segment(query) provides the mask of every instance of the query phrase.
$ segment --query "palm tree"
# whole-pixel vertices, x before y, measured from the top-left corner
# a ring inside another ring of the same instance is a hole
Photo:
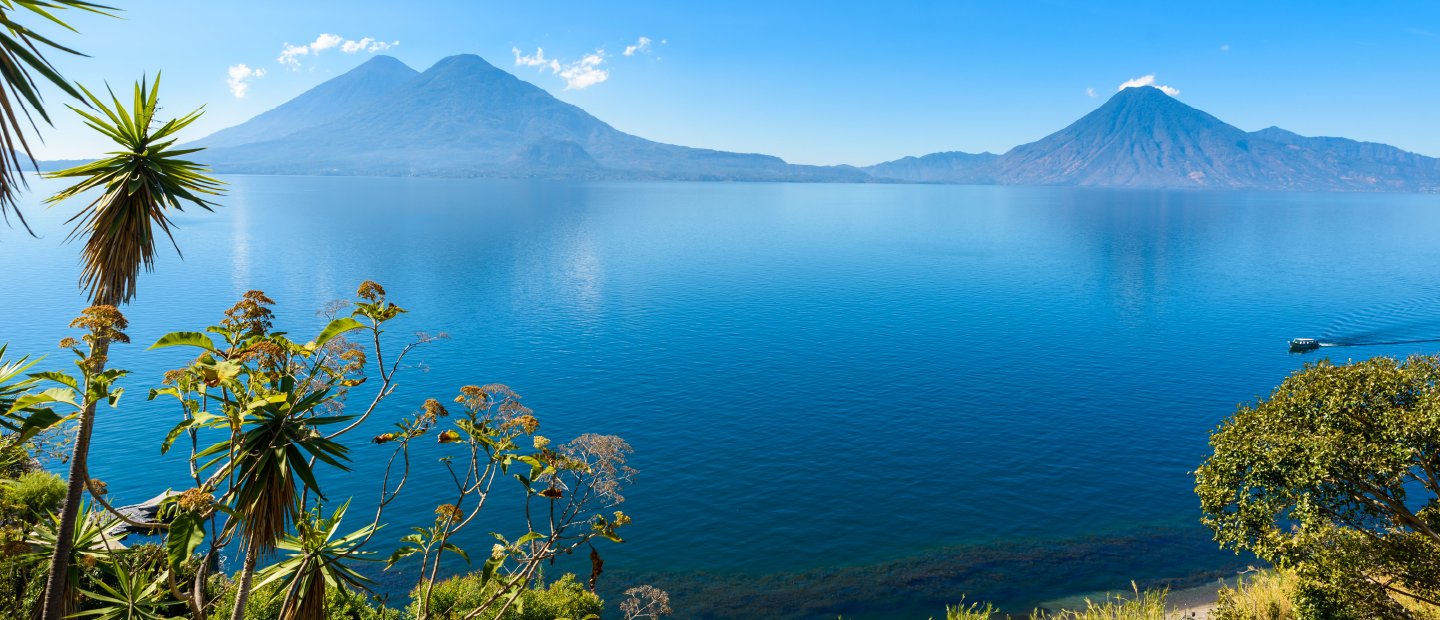
[[[174,149],[175,134],[202,116],[203,108],[154,128],[160,78],[147,90],[145,79],[135,86],[133,104],[130,110],[111,92],[112,107],[81,86],[88,101],[104,116],[71,106],[92,128],[115,141],[122,149],[94,162],[43,175],[48,178],[79,178],[83,180],[45,200],[52,205],[93,189],[104,189],[102,194],[69,220],[76,224],[69,239],[85,236],[81,285],[90,292],[95,304],[117,305],[133,298],[141,265],[153,271],[157,228],[175,245],[167,209],[182,211],[185,201],[210,211],[214,204],[204,197],[221,195],[222,183],[206,175],[205,167],[178,157],[203,150],[199,148]]]
[[[339,526],[349,506],[348,500],[327,518],[323,517],[319,508],[302,514],[295,524],[296,534],[284,536],[276,547],[288,556],[263,571],[257,589],[278,580],[283,596],[280,620],[324,620],[326,616],[327,590],[341,588],[366,589],[372,582],[348,565],[353,562],[373,561],[361,547],[378,527],[374,522],[346,535],[339,535]]]
[[[259,556],[275,551],[285,536],[291,523],[300,521],[303,516],[301,493],[307,491],[322,494],[311,467],[312,458],[344,470],[348,449],[319,432],[319,426],[347,421],[349,416],[315,416],[315,408],[327,401],[328,391],[305,394],[296,382],[287,378],[279,387],[283,398],[256,408],[245,422],[246,428],[234,438],[220,442],[194,456],[198,459],[219,455],[220,460],[228,455],[232,460],[223,467],[226,474],[233,475],[235,481],[225,496],[234,500],[234,510],[240,518],[229,527],[243,527],[242,543],[245,552],[232,620],[242,619]]]
[[[85,313],[103,317],[120,317],[116,306],[133,298],[140,268],[153,269],[157,227],[172,240],[167,209],[182,210],[182,201],[210,210],[214,204],[204,197],[219,195],[222,183],[205,175],[206,168],[180,157],[201,149],[175,149],[176,133],[200,117],[202,109],[156,126],[160,77],[150,87],[144,79],[134,87],[133,103],[129,110],[111,91],[109,104],[81,87],[96,113],[71,106],[90,127],[114,140],[121,148],[96,162],[46,174],[47,178],[80,178],[79,182],[45,201],[52,205],[91,189],[101,189],[101,194],[69,221],[77,223],[71,238],[86,236],[80,285],[89,292],[94,305]],[[89,445],[95,417],[95,399],[87,397],[81,412],[79,429],[71,457],[67,497],[62,509],[59,542],[51,561],[43,620],[60,620],[63,582],[67,569],[68,549],[63,549],[75,524],[80,495],[89,478],[87,464]],[[108,355],[109,337],[99,331],[91,343],[87,376],[101,376]]]
[[[15,20],[18,14],[41,18],[74,33],[73,28],[55,15],[59,10],[74,9],[106,15],[115,8],[80,0],[0,0],[0,78],[5,84],[0,90],[0,215],[7,221],[12,210],[25,228],[30,230],[17,206],[18,191],[25,186],[25,162],[18,156],[23,153],[34,169],[33,154],[25,134],[36,129],[32,112],[48,124],[50,120],[38,89],[39,81],[48,82],[74,98],[80,99],[81,95],[53,66],[45,57],[45,50],[54,50],[76,55],[83,55],[33,31]]]

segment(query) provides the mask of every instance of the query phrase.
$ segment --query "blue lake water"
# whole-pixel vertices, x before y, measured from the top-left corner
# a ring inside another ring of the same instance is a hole
[[[184,364],[185,352],[143,350],[163,332],[209,326],[247,289],[262,289],[279,302],[279,324],[306,339],[322,322],[313,311],[373,278],[410,311],[391,331],[448,331],[452,339],[420,349],[400,390],[370,424],[377,433],[430,396],[449,398],[460,384],[502,382],[519,391],[557,441],[588,431],[621,435],[634,446],[640,475],[623,508],[636,519],[625,545],[605,545],[607,592],[645,581],[672,590],[680,617],[925,617],[964,594],[1018,611],[1060,596],[1146,583],[1185,585],[1223,576],[1246,561],[1216,549],[1200,524],[1189,472],[1207,455],[1206,434],[1239,404],[1262,395],[1309,359],[1286,352],[1287,338],[1308,335],[1359,343],[1440,338],[1440,196],[1163,192],[957,186],[543,182],[348,178],[231,177],[225,209],[177,216],[183,261],[167,250],[127,311],[135,344],[112,350],[112,364],[135,371],[119,409],[101,411],[91,469],[122,503],[186,482],[183,458],[159,455],[158,443],[179,414],[166,403],[143,400],[165,369]],[[13,350],[50,354],[47,365],[67,363],[54,345],[84,302],[76,288],[78,246],[62,244],[69,206],[46,211],[35,203],[59,185],[36,180],[26,209],[41,239],[11,228],[0,241],[7,304],[0,304],[0,336]],[[355,474],[328,477],[331,496],[371,503],[388,449],[355,438]],[[429,454],[428,468],[390,519],[393,531],[428,522],[447,482]],[[1436,345],[1418,343],[1323,349],[1336,359],[1428,352]],[[488,549],[489,527],[476,527],[464,544]]]

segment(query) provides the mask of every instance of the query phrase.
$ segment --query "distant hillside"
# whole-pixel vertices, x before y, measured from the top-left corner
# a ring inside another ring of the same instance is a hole
[[[418,72],[393,57],[379,55],[343,75],[323,83],[276,108],[266,112],[240,125],[219,131],[202,140],[203,144],[212,148],[233,146],[274,139],[323,124],[371,105],[385,95],[417,76]]]
[[[196,145],[211,147],[204,155],[217,172],[628,179],[863,181],[870,177],[852,167],[793,166],[776,157],[673,146],[626,134],[471,54],[445,58],[418,75],[393,58],[379,57],[243,124],[197,141]]]
[[[999,156],[948,152],[882,163],[863,169],[876,178],[920,182],[1154,188],[1254,189],[1316,191],[1440,191],[1440,160],[1406,152],[1391,146],[1334,138],[1307,138],[1274,127],[1249,134],[1150,87],[1122,89],[1099,108],[1069,126],[1038,141],[1017,147]]]
[[[1330,137],[1306,137],[1275,127],[1247,133],[1152,87],[1126,88],[1074,123],[1038,141],[1016,147],[1003,154],[947,152],[904,158],[867,167],[794,165],[769,155],[736,153],[663,144],[621,132],[579,108],[470,54],[444,58],[422,73],[389,56],[379,56],[248,121],[195,141],[208,149],[198,158],[220,173],[479,177],[621,180],[884,182],[1320,191],[1440,191],[1440,160],[1385,145]],[[41,161],[41,169],[52,170],[78,162]]]
[[[990,153],[973,154],[955,151],[935,153],[919,157],[908,157],[868,167],[863,170],[876,177],[909,182],[932,183],[991,184],[995,183],[991,167],[998,156]]]

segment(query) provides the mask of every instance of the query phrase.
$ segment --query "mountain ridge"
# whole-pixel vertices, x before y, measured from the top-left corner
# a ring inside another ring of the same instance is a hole
[[[626,133],[471,53],[445,57],[421,73],[388,56],[378,56],[248,121],[195,141],[216,172],[577,179],[584,180],[653,180],[949,183],[1099,187],[1440,192],[1440,160],[1382,144],[1329,137],[1305,137],[1274,126],[1248,133],[1150,86],[1122,89],[1096,109],[1050,135],[1000,154],[951,151],[908,157],[864,167],[796,165],[774,156],[668,145]]]
[[[596,179],[769,180],[864,181],[869,176],[851,167],[798,166],[769,155],[732,153],[664,144],[629,135],[472,54],[449,56],[386,92],[374,94],[354,110],[284,135],[213,148],[206,154],[217,172],[571,178]],[[209,137],[196,141],[197,146],[211,146]]]
[[[1440,160],[1386,145],[1339,138],[1308,138],[1273,126],[1252,133],[1238,129],[1151,86],[1141,86],[1120,90],[1097,109],[1055,133],[989,158],[964,160],[981,157],[956,151],[889,161],[862,168],[876,177],[909,182],[954,183],[988,182],[997,184],[1172,189],[1251,189],[1293,191],[1440,191]],[[971,165],[955,168],[954,161],[966,161]]]

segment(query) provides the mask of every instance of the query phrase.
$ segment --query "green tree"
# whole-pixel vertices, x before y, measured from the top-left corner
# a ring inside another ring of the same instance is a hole
[[[1271,563],[1293,567],[1299,575],[1296,606],[1312,618],[1410,618],[1413,614],[1399,602],[1407,598],[1435,605],[1440,594],[1440,478],[1440,359],[1414,356],[1403,362],[1385,357],[1340,366],[1324,360],[1290,376],[1265,400],[1241,408],[1210,436],[1214,453],[1195,473],[1205,522],[1225,548],[1251,551]]]
[[[372,282],[362,283],[351,315],[332,319],[312,341],[300,343],[272,330],[272,301],[260,291],[251,291],[206,332],[175,332],[162,337],[153,347],[185,346],[199,349],[201,355],[188,367],[167,373],[167,387],[152,391],[151,398],[165,394],[179,401],[185,419],[172,430],[161,449],[166,450],[182,435],[190,435],[196,488],[187,492],[199,498],[219,496],[208,522],[220,513],[230,516],[208,553],[213,555],[233,537],[238,538],[245,558],[235,590],[232,618],[243,618],[259,558],[278,549],[299,553],[264,575],[286,579],[282,609],[303,618],[325,602],[323,585],[350,574],[327,562],[356,559],[379,525],[381,513],[355,536],[333,538],[339,515],[326,520],[309,513],[311,498],[325,498],[314,469],[319,462],[343,472],[350,449],[337,439],[365,421],[394,389],[397,371],[412,348],[432,338],[423,335],[389,360],[381,343],[384,324],[405,311],[385,300],[383,288]],[[352,332],[368,335],[374,344],[374,365],[380,379],[367,408],[357,415],[343,415],[344,403],[350,391],[366,382],[367,354],[343,336]],[[196,546],[182,541],[172,524],[172,546],[186,554]],[[200,432],[221,434],[222,439],[201,450]],[[360,588],[363,581],[345,582]],[[298,532],[288,537],[292,523]],[[191,607],[204,608],[197,599]]]
[[[101,193],[69,221],[76,223],[70,238],[85,237],[81,283],[96,304],[120,305],[133,299],[140,269],[153,270],[158,233],[164,233],[175,247],[168,210],[183,211],[184,202],[209,210],[215,205],[206,196],[220,196],[223,184],[207,175],[204,166],[181,158],[202,148],[174,148],[177,133],[202,116],[203,108],[160,124],[156,120],[160,75],[151,86],[144,79],[135,85],[130,109],[111,91],[109,104],[86,89],[84,93],[96,112],[70,106],[91,128],[114,141],[120,149],[107,157],[87,164],[44,174],[48,178],[77,178],[81,180],[46,200],[53,205],[91,190],[100,189]]]
[[[132,299],[141,265],[152,269],[157,227],[169,237],[171,227],[166,210],[189,202],[207,209],[213,205],[203,196],[219,194],[220,183],[205,175],[202,166],[180,158],[199,149],[175,149],[176,133],[199,117],[200,111],[157,125],[159,77],[148,88],[145,79],[136,84],[130,110],[112,93],[110,105],[85,89],[85,95],[102,116],[71,106],[92,128],[115,141],[121,149],[102,160],[46,175],[53,178],[78,178],[82,180],[47,200],[52,205],[91,189],[101,189],[99,196],[70,220],[77,223],[71,237],[86,236],[81,282],[92,298],[94,315],[114,315],[123,329],[124,319],[115,306]],[[66,500],[63,508],[60,541],[65,542],[75,523],[81,490],[89,481],[87,462],[95,415],[95,399],[87,398],[79,416],[79,428],[71,457]],[[57,547],[48,576],[44,620],[58,620],[59,589],[66,570],[64,549]],[[99,331],[89,338],[89,374],[103,376],[112,338]]]
[[[123,315],[112,306],[90,306],[70,326],[85,330],[81,343],[72,338],[62,339],[61,346],[69,349],[78,357],[75,363],[79,376],[55,372],[34,373],[34,377],[56,386],[22,395],[15,399],[12,411],[32,411],[27,421],[33,429],[36,418],[58,421],[62,419],[51,410],[55,407],[68,407],[70,411],[63,419],[80,418],[79,430],[76,437],[65,498],[62,505],[47,580],[44,608],[45,620],[61,618],[66,605],[67,575],[70,575],[72,543],[77,521],[82,518],[81,502],[82,486],[90,481],[84,460],[87,451],[97,404],[105,401],[113,408],[123,392],[114,383],[128,373],[115,369],[105,369],[109,342],[129,342],[123,331],[128,325]],[[102,496],[92,488],[92,495],[99,501]]]

